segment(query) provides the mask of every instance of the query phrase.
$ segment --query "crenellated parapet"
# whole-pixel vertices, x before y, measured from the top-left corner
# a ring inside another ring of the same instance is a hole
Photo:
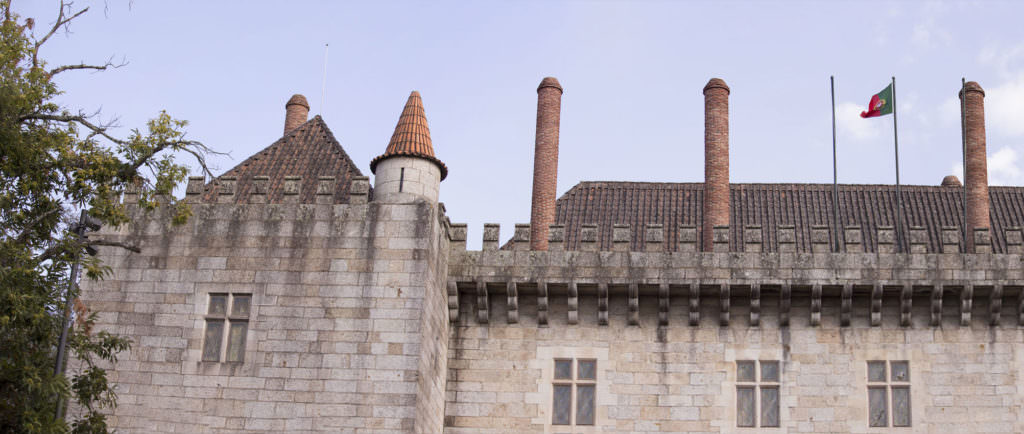
[[[747,306],[750,325],[757,326],[763,318],[764,297],[771,297],[780,325],[787,325],[794,300],[807,304],[810,325],[822,324],[823,305],[836,304],[841,327],[850,325],[852,317],[865,315],[873,326],[880,326],[883,304],[893,303],[902,326],[910,326],[914,301],[930,303],[928,323],[938,327],[944,311],[956,305],[962,325],[970,325],[976,299],[986,306],[985,323],[1000,324],[1004,305],[1015,305],[1015,323],[1024,324],[1024,267],[1022,263],[1021,228],[1006,228],[1007,253],[992,253],[988,229],[973,231],[975,244],[982,253],[963,254],[959,227],[942,227],[939,252],[930,247],[924,227],[909,227],[906,233],[909,252],[898,252],[895,228],[882,226],[876,232],[877,252],[865,251],[860,226],[845,226],[840,234],[842,251],[832,252],[835,236],[826,225],[811,228],[811,252],[796,251],[793,226],[780,225],[776,234],[767,234],[757,225],[742,229],[742,251],[729,251],[729,227],[714,227],[712,251],[699,251],[697,227],[680,226],[678,247],[665,246],[662,224],[635,228],[624,225],[612,226],[612,249],[598,250],[599,228],[595,225],[580,225],[580,250],[564,250],[565,226],[550,225],[547,251],[529,251],[530,225],[516,225],[511,243],[499,249],[499,226],[485,225],[483,251],[465,250],[465,225],[453,224],[453,233],[461,234],[462,240],[452,240],[449,262],[449,319],[458,320],[460,294],[474,293],[478,311],[499,300],[506,300],[510,317],[520,318],[524,314],[517,299],[536,296],[538,324],[546,324],[551,297],[567,297],[569,324],[578,321],[580,297],[596,297],[598,324],[608,324],[609,299],[625,298],[628,323],[633,324],[641,303],[657,303],[660,323],[670,323],[669,303],[680,298],[687,300],[689,325],[697,325],[709,302],[715,305],[721,326],[733,321],[734,306]],[[634,230],[644,231],[643,250],[629,249]],[[779,252],[765,252],[762,247],[768,235],[778,238]]]

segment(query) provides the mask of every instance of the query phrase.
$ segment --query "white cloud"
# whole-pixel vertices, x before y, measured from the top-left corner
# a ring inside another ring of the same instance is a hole
[[[846,102],[838,105],[836,111],[837,133],[844,137],[851,137],[855,140],[866,140],[875,138],[879,136],[881,132],[882,124],[878,119],[864,119],[859,116],[861,112],[866,111],[866,107],[854,103]]]
[[[1005,78],[1013,78],[1016,70],[1017,71],[1024,67],[1024,42],[1010,47],[1002,47],[998,45],[989,46],[981,50],[978,56],[978,60],[981,64],[993,67],[998,74]]]
[[[925,3],[923,10],[919,13],[925,17],[913,26],[911,37],[911,42],[921,47],[929,48],[948,45],[952,40],[951,34],[945,26],[938,24],[936,18],[946,14],[947,7],[939,3]]]
[[[944,125],[955,121],[958,126],[960,121],[961,111],[961,107],[959,98],[955,96],[946,99],[937,107],[938,115]]]
[[[990,185],[1020,185],[1022,182],[1022,171],[1019,166],[1018,159],[1019,154],[1015,149],[1008,147],[1003,147],[996,152],[988,156],[988,171]]]
[[[990,185],[1024,185],[1024,171],[1020,166],[1019,158],[1020,154],[1016,149],[1006,146],[989,155],[987,159],[988,181]],[[958,177],[963,183],[964,180],[964,172],[962,163],[957,162],[951,165],[952,173]]]
[[[1024,72],[1019,72],[1015,78],[996,87],[986,90],[986,122],[999,132],[1012,137],[1024,136]]]

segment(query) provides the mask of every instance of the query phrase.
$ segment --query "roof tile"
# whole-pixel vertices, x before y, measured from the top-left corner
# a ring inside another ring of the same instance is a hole
[[[645,224],[662,224],[666,231],[664,240],[671,252],[677,249],[679,225],[701,226],[704,183],[586,182],[580,182],[557,200],[555,223],[565,225],[565,249],[579,249],[579,232],[583,224],[598,224],[600,249],[612,249],[612,225],[625,224],[632,226],[631,249],[643,250]],[[730,184],[730,243],[733,251],[743,251],[742,232],[745,225],[761,225],[763,232],[763,248],[769,252],[778,250],[777,229],[784,225],[795,225],[797,251],[810,251],[811,227],[817,225],[833,226],[833,186],[829,184]],[[946,226],[960,227],[962,220],[962,190],[958,187],[926,186],[900,186],[904,210],[902,227],[923,226],[927,231],[929,251],[941,251],[941,227]],[[877,227],[895,226],[895,185],[839,185],[839,217],[841,226],[860,225],[865,250],[872,252],[877,251]],[[994,252],[1005,252],[1005,228],[1024,226],[1024,187],[990,187],[991,207],[991,234]],[[904,251],[909,251],[908,237],[902,237]]]
[[[334,203],[348,203],[350,185],[353,177],[363,175],[335,138],[323,120],[319,115],[289,132],[269,146],[246,159],[205,186],[203,196],[203,202],[216,202],[218,198],[219,178],[236,176],[234,203],[248,203],[250,193],[254,188],[253,177],[267,176],[267,203],[282,203],[284,194],[284,178],[290,176],[301,176],[300,203],[315,203],[318,178],[322,176],[334,176],[336,181]]]

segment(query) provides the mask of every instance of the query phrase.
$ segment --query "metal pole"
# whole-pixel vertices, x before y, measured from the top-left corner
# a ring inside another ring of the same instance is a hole
[[[840,248],[838,207],[839,196],[838,192],[837,175],[836,127],[835,107],[834,84],[834,76],[830,76],[831,97],[832,111],[832,128],[833,150],[833,179],[834,183],[833,196],[833,218],[834,224],[833,228],[835,243],[833,251],[838,252]]]
[[[963,236],[962,251],[967,253],[967,241],[969,236],[967,218],[967,202],[966,179],[966,148],[967,144],[966,131],[966,82],[964,77],[962,77],[962,87],[960,95],[961,103],[962,149],[963,182],[962,183],[962,230]]]
[[[325,44],[324,65],[323,69],[322,86],[322,91],[320,107],[320,115],[324,117],[325,113],[326,91],[327,67],[329,44]]]
[[[897,114],[896,101],[895,78],[893,75],[891,84],[892,90],[893,119],[894,133],[895,163],[896,173],[896,186],[897,212],[896,214],[897,252],[903,252],[903,247],[902,242],[903,238],[902,223],[902,212],[899,173],[898,135],[897,132]]]
[[[63,372],[66,347],[72,300],[72,296],[77,285],[78,275],[80,271],[80,252],[78,252],[72,265],[68,287],[67,291],[64,298],[64,306],[56,362],[54,369],[54,377],[60,376]],[[86,210],[82,210],[79,222],[73,231],[77,236],[82,237],[85,231]],[[63,416],[64,407],[58,394],[56,413],[56,420],[61,420]]]

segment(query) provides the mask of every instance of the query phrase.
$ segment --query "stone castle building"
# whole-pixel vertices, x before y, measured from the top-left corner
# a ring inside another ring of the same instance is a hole
[[[185,225],[171,226],[168,212],[135,210],[133,223],[103,232],[106,237],[142,246],[139,254],[104,247],[100,256],[114,271],[107,280],[84,283],[82,301],[99,316],[99,328],[132,338],[134,345],[109,372],[120,399],[109,421],[121,432],[581,433],[622,432],[1024,432],[1024,244],[1024,188],[987,186],[983,90],[974,82],[966,87],[966,191],[953,176],[936,186],[904,186],[900,193],[903,212],[897,215],[894,185],[839,185],[791,184],[730,184],[729,179],[728,85],[714,78],[705,86],[705,183],[582,182],[555,198],[562,85],[548,77],[539,86],[531,224],[517,225],[510,239],[502,239],[497,225],[484,225],[482,251],[466,250],[467,225],[451,223],[437,195],[448,170],[433,147],[420,94],[411,93],[385,152],[371,162],[373,188],[319,116],[307,120],[309,104],[298,94],[287,102],[284,136],[216,179],[191,178],[186,193],[195,214]]]

